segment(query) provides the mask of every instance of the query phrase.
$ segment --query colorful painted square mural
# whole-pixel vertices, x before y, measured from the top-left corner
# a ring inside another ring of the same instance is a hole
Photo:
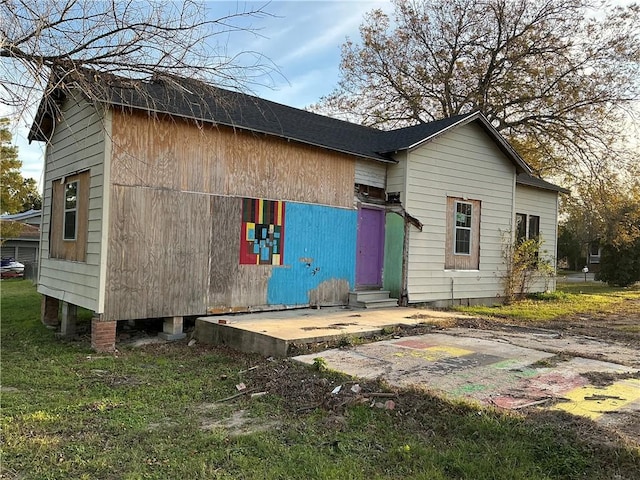
[[[285,207],[284,202],[259,199],[243,198],[240,252],[240,264],[277,265],[283,265],[284,243],[284,229]]]

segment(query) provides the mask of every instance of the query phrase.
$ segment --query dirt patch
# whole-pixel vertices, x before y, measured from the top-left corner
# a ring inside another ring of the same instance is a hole
[[[445,323],[439,324],[440,328],[449,328],[454,327],[489,330],[531,332],[555,332],[559,335],[565,334],[580,335],[594,338],[609,342],[640,348],[640,299],[625,299],[620,305],[616,306],[616,312],[599,312],[575,314],[561,319],[536,322],[536,326],[532,326],[530,321],[518,321],[511,318],[491,317],[460,317]]]
[[[599,387],[603,387],[608,386],[619,380],[628,379],[640,379],[640,372],[624,373],[616,373],[618,374],[603,372],[587,372],[582,374],[582,376],[586,377],[591,385]]]
[[[279,425],[279,423],[262,417],[252,417],[247,410],[241,409],[233,411],[229,417],[213,419],[206,416],[201,417],[200,428],[208,431],[216,429],[225,429],[229,436],[233,437],[271,430]],[[201,411],[207,411],[207,408],[202,408]]]
[[[588,336],[633,347],[640,348],[640,299],[626,299],[617,308],[615,313],[594,313],[574,315],[563,319],[546,322],[545,327],[559,331]]]

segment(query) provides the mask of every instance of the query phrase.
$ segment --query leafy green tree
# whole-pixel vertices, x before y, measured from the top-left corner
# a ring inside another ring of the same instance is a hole
[[[482,111],[496,128],[505,135],[540,175],[565,174],[568,180],[599,173],[598,163],[604,152],[622,168],[634,158],[624,155],[626,146],[620,142],[628,128],[625,123],[640,94],[640,5],[612,6],[600,0],[550,0],[542,2],[527,0],[394,0],[394,17],[374,9],[365,18],[360,28],[360,42],[349,40],[342,47],[341,75],[337,89],[313,108],[338,116],[346,116],[367,125],[389,128],[430,121],[478,110]]]
[[[578,270],[584,266],[586,261],[583,251],[585,245],[572,229],[570,225],[561,224],[558,229],[557,255],[559,260],[566,260],[569,270]]]
[[[640,280],[640,185],[618,201],[611,210],[611,216],[606,229],[604,237],[599,278],[611,285],[620,286],[629,286]]]
[[[32,208],[36,209],[41,207],[41,198],[35,180],[23,178],[20,171],[22,164],[18,157],[18,148],[11,144],[12,136],[9,128],[9,119],[0,117],[0,213],[17,213],[26,211]],[[8,238],[18,236],[21,230],[19,222],[2,222],[2,238]]]

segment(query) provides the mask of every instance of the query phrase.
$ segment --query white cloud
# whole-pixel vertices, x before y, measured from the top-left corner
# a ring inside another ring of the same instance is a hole
[[[321,96],[330,92],[333,88],[335,75],[338,68],[332,66],[328,66],[324,68],[313,69],[290,79],[289,85],[278,89],[270,90],[266,89],[258,93],[264,98],[279,103],[299,108],[303,108],[318,101]]]

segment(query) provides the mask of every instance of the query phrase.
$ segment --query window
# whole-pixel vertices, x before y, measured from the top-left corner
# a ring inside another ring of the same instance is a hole
[[[76,240],[77,234],[77,206],[78,180],[65,184],[65,197],[64,201],[65,205],[64,214],[64,225],[63,229],[64,233],[63,240]]]
[[[448,197],[447,204],[445,269],[468,270],[479,270],[480,236],[480,211],[481,205],[480,201],[460,198]]]
[[[540,216],[534,215],[529,215],[520,213],[516,213],[515,222],[515,229],[516,239],[519,243],[525,240],[532,239],[538,240],[540,233]]]
[[[527,237],[526,233],[527,229],[527,215],[519,213],[516,213],[516,239],[518,243],[525,241]]]
[[[535,215],[530,215],[529,218],[528,239],[533,239],[537,240],[539,238],[540,230],[539,232],[540,222],[540,217]]]
[[[515,227],[516,231],[516,241],[518,245],[527,240],[538,240],[540,235],[540,216],[534,215],[528,215],[520,213],[516,213],[516,223]],[[536,263],[538,258],[539,252],[536,250],[535,255]]]
[[[51,185],[52,197],[49,236],[49,256],[53,258],[82,262],[86,261],[88,230],[88,211],[90,180],[89,170],[61,179],[54,180]]]
[[[456,202],[455,227],[455,254],[465,254],[469,255],[471,251],[471,223],[473,207],[471,203]]]
[[[600,263],[600,259],[601,251],[600,242],[601,241],[597,240],[595,241],[590,243],[589,246],[589,263],[593,264],[597,264]]]

